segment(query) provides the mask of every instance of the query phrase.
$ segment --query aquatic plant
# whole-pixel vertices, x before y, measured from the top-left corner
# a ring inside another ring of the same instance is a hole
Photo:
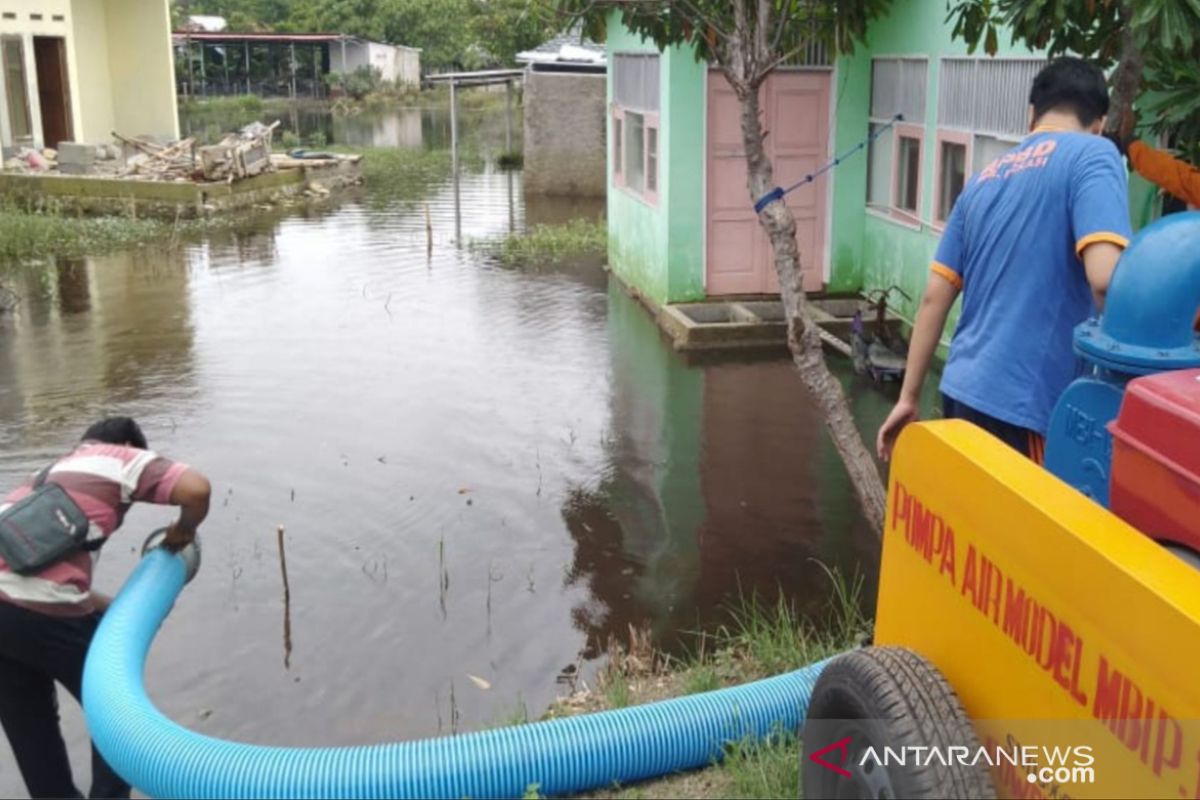
[[[526,231],[512,234],[500,240],[477,240],[470,243],[471,249],[492,254],[507,266],[538,266],[555,265],[584,256],[603,254],[607,248],[607,230],[605,221],[577,218],[565,223],[536,225]]]
[[[230,226],[234,221],[218,219],[169,221],[116,216],[96,217],[70,217],[54,213],[27,211],[11,205],[0,204],[0,261],[19,262],[44,259],[53,256],[78,257],[146,245],[173,247],[206,231]]]

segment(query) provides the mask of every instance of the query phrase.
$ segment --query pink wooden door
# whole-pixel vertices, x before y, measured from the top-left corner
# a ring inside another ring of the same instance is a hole
[[[710,70],[708,83],[707,222],[707,295],[778,293],[779,288],[768,240],[758,222],[748,195],[745,159],[740,128],[740,106],[723,75]],[[787,71],[774,73],[765,83],[759,100],[763,110],[767,152],[774,162],[776,184],[787,187],[820,167],[827,158],[830,72],[823,71]],[[796,218],[805,290],[820,290],[823,285],[827,186],[823,177],[788,194],[787,202]]]

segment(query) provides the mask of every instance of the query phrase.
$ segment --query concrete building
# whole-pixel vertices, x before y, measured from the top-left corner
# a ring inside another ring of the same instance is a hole
[[[179,136],[168,0],[0,0],[0,101],[4,102],[0,122],[0,142],[5,148],[55,146],[64,141],[98,143],[111,141],[113,130],[128,135]]]
[[[842,154],[840,164],[786,196],[796,220],[806,291],[854,292],[900,285],[911,298],[893,309],[911,322],[946,218],[968,177],[1026,136],[1029,85],[1046,57],[1004,43],[998,56],[968,55],[965,43],[953,39],[941,5],[923,0],[895,0],[886,16],[876,21],[854,55],[829,60],[815,47],[798,63],[778,69],[766,82],[761,100],[777,184],[785,187],[802,180]],[[660,51],[624,27],[615,13],[608,26],[608,198],[609,262],[614,272],[654,305],[741,295],[777,294],[778,287],[769,244],[757,220],[747,186],[738,103],[723,76],[680,46]],[[1152,196],[1146,183],[1131,177],[1131,208],[1136,226],[1150,221]],[[874,132],[880,135],[863,150],[851,152]],[[887,125],[900,113],[903,123]]]
[[[606,53],[603,45],[581,40],[578,30],[566,33],[516,57],[517,61],[526,65],[524,97],[524,190],[531,194],[585,197],[603,197],[607,189],[605,152],[606,148]]]
[[[347,74],[366,66],[376,67],[384,80],[399,84],[418,86],[421,78],[420,49],[399,45],[386,44],[349,37],[343,37],[336,43],[330,45],[329,52],[330,72],[334,74]]]

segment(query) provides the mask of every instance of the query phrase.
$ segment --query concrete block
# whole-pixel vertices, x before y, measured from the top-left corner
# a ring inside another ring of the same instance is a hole
[[[60,173],[70,175],[80,175],[92,173],[92,167],[96,159],[96,152],[94,146],[70,142],[61,142],[58,148],[57,155],[58,168]]]

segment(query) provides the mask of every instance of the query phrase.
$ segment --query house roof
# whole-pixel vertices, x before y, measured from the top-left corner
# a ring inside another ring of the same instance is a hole
[[[211,15],[190,15],[188,18],[188,27],[198,31],[217,32],[224,31],[227,27],[227,22],[224,17]]]
[[[515,57],[518,62],[530,64],[559,63],[589,64],[603,67],[606,63],[606,47],[589,39],[581,39],[581,27],[575,26],[533,49],[519,53]]]

